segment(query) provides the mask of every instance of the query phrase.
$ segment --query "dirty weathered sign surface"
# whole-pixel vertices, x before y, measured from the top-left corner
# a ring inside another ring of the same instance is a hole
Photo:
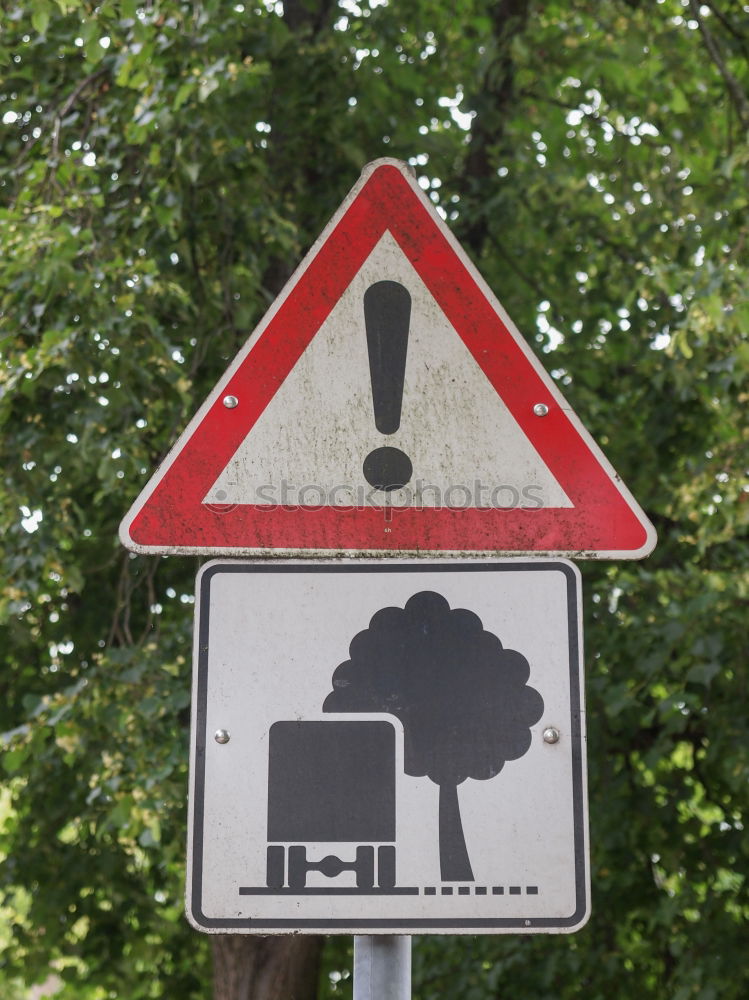
[[[539,553],[614,558],[642,557],[652,549],[656,536],[649,522],[489,290],[404,164],[383,159],[369,166],[260,325],[134,505],[120,529],[124,545],[141,552],[235,554],[418,553]]]
[[[577,930],[588,916],[587,818],[579,574],[572,564],[559,560],[210,562],[199,574],[195,648],[187,897],[188,917],[198,929],[209,932],[476,933],[559,933]]]

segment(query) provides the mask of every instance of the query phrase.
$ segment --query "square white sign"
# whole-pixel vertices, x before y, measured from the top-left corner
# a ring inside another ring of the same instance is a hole
[[[197,584],[187,891],[187,915],[197,929],[208,932],[267,933],[530,933],[575,931],[587,920],[589,905],[587,810],[579,572],[566,560],[540,558],[484,561],[213,561],[201,569]]]

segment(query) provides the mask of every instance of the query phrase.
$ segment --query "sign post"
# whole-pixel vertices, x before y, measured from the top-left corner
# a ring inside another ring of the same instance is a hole
[[[381,159],[370,164],[272,307],[144,489],[121,524],[122,544],[139,553],[214,555],[198,576],[192,716],[187,912],[195,928],[210,933],[353,933],[356,1000],[410,996],[410,942],[412,933],[567,933],[582,927],[590,908],[579,572],[566,558],[641,558],[656,545],[654,528],[493,295],[403,162]]]
[[[382,936],[372,936],[356,935],[354,941],[353,1000],[408,1000],[411,996],[411,943],[409,937],[392,935]]]

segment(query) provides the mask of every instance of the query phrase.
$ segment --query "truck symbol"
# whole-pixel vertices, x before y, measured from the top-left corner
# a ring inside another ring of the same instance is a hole
[[[269,730],[268,833],[266,884],[269,889],[305,889],[308,871],[317,871],[331,879],[346,871],[355,871],[357,888],[365,890],[376,887],[387,889],[395,887],[396,728],[387,720],[346,720],[300,721],[276,721]],[[341,858],[337,854],[315,855],[315,844],[341,844]]]

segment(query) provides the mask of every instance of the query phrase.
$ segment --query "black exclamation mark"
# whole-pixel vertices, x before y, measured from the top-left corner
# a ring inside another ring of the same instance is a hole
[[[406,288],[398,282],[386,280],[371,285],[364,294],[363,301],[376,430],[384,434],[391,434],[398,430],[400,424],[410,320],[411,298]],[[363,473],[368,483],[374,488],[388,492],[402,488],[411,478],[413,471],[412,463],[405,453],[395,447],[383,446],[372,451],[364,460]]]

